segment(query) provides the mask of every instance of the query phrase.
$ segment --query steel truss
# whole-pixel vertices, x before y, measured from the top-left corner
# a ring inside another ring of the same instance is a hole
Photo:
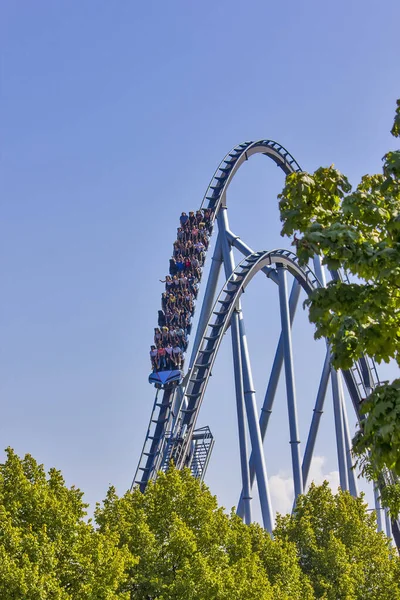
[[[315,288],[326,285],[325,274],[319,258],[314,258],[314,269],[299,266],[296,255],[287,250],[255,251],[230,230],[226,197],[227,189],[239,167],[254,154],[261,153],[272,159],[286,175],[302,170],[290,153],[277,143],[270,140],[242,143],[227,154],[212,178],[201,205],[213,209],[218,232],[187,375],[180,386],[172,390],[163,390],[161,400],[156,396],[142,453],[132,486],[139,485],[142,492],[149,481],[155,478],[159,470],[165,470],[172,459],[178,468],[190,467],[194,475],[203,479],[213,445],[213,439],[209,428],[195,429],[209,379],[224,333],[230,328],[233,356],[242,490],[238,504],[238,514],[249,524],[252,519],[252,485],[256,481],[264,527],[272,533],[273,519],[265,457],[263,448],[280,376],[284,366],[295,502],[307,485],[310,467],[327,390],[330,380],[332,391],[337,452],[341,488],[357,496],[357,486],[352,466],[351,445],[343,387],[344,379],[357,419],[360,418],[359,408],[361,400],[369,395],[379,381],[375,365],[369,357],[363,357],[347,371],[340,372],[333,369],[328,343],[305,450],[301,457],[297,417],[297,405],[291,330],[301,288],[308,294]],[[259,270],[278,286],[281,330],[268,384],[260,413],[258,412],[241,303],[241,295]],[[387,534],[392,534],[400,549],[400,524],[398,520],[390,523],[386,513],[382,519],[379,494],[375,493],[378,527],[382,530],[384,521]],[[226,281],[221,291],[217,294],[219,277],[223,267]],[[246,258],[235,266],[234,247]],[[379,486],[389,481],[392,474],[383,474]],[[345,273],[333,272],[332,278],[346,278]],[[294,279],[288,295],[288,275]]]

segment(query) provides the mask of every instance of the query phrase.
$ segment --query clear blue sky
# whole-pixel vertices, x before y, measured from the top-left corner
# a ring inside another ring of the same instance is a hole
[[[226,151],[245,139],[274,138],[288,148],[307,171],[333,162],[355,183],[364,172],[380,171],[382,156],[395,141],[389,136],[400,79],[399,0],[271,3],[264,0],[183,2],[27,1],[4,1],[0,9],[1,97],[1,204],[0,389],[1,399],[0,448],[10,445],[20,453],[31,452],[39,461],[62,468],[68,483],[82,487],[91,503],[104,497],[109,482],[122,492],[130,485],[146,429],[154,392],[148,383],[148,350],[162,290],[158,281],[166,272],[178,214],[199,205],[211,175]],[[232,228],[257,250],[287,245],[280,237],[276,196],[283,184],[282,173],[260,156],[244,166],[230,190],[229,201]],[[211,424],[217,444],[207,480],[225,506],[236,503],[239,476],[231,364],[228,339],[217,362],[200,424]],[[257,389],[260,401],[278,333],[275,290],[260,278],[246,296],[245,307]],[[312,329],[303,313],[295,330],[299,411],[304,441],[323,349],[312,342]],[[281,396],[267,450],[269,475],[283,474],[290,464],[285,405]],[[326,473],[336,470],[331,423],[325,427],[318,449]],[[384,376],[395,376],[397,367],[385,367]]]

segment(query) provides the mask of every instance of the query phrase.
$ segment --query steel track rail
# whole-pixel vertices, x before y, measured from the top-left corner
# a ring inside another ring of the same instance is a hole
[[[211,180],[203,199],[201,207],[203,208],[206,203],[208,208],[213,208],[216,215],[225,196],[225,193],[235,174],[242,164],[255,154],[263,154],[272,159],[283,172],[288,175],[294,172],[298,172],[302,171],[301,167],[292,155],[280,144],[272,140],[258,140],[245,142],[233,148],[224,158],[216,170]]]

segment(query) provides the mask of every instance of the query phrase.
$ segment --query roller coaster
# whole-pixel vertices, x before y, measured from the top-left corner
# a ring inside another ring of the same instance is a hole
[[[214,440],[209,427],[197,427],[198,418],[223,335],[230,329],[232,346],[242,488],[237,513],[248,524],[252,519],[252,486],[256,480],[263,525],[271,533],[273,528],[273,516],[264,450],[264,444],[280,377],[284,369],[292,472],[295,500],[307,485],[317,436],[329,383],[332,391],[335,436],[340,486],[356,497],[358,492],[351,454],[351,444],[344,390],[346,386],[356,418],[360,421],[360,404],[380,382],[374,360],[364,355],[347,370],[335,370],[331,364],[331,354],[328,342],[304,452],[301,457],[298,427],[296,390],[293,363],[292,327],[301,289],[307,294],[327,283],[327,278],[349,280],[343,270],[326,272],[319,257],[314,257],[312,267],[299,265],[296,254],[285,249],[255,251],[230,230],[228,217],[227,190],[240,166],[257,153],[272,159],[285,175],[301,171],[301,167],[286,149],[272,139],[240,143],[226,155],[212,177],[200,207],[210,211],[217,234],[191,355],[186,374],[180,369],[159,369],[155,365],[149,381],[156,384],[156,393],[141,455],[132,484],[144,491],[148,482],[155,479],[159,471],[165,471],[172,460],[178,469],[189,468],[196,478],[203,479],[213,450]],[[281,330],[261,410],[257,406],[241,301],[241,296],[254,277],[260,271],[278,287]],[[395,480],[393,474],[385,471],[373,488],[378,529],[387,532],[400,550],[400,520],[391,519],[379,504],[379,489]],[[225,275],[225,284],[218,292],[218,282],[222,268]],[[236,266],[233,249],[237,250],[245,258]],[[288,277],[292,280],[291,290],[288,294]]]

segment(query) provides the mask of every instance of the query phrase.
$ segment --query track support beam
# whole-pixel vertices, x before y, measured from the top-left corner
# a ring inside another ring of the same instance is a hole
[[[242,310],[241,312],[240,300],[231,322],[233,340],[235,340],[235,332],[236,324],[232,325],[237,318],[240,341],[240,354],[244,392],[244,396],[250,440],[255,460],[255,468],[263,522],[264,528],[272,534],[273,521],[267,473],[260,429],[257,414],[256,400],[245,331]],[[226,278],[228,279],[235,269],[234,255],[226,234],[229,229],[226,206],[222,206],[218,215],[219,234],[221,238],[222,252]],[[248,468],[246,463],[245,479],[243,487],[247,487]],[[245,455],[241,457],[241,462],[244,458],[248,464],[247,451]],[[236,402],[240,405],[240,397]],[[246,497],[250,495],[245,492]],[[238,424],[240,419],[238,414]]]
[[[331,378],[333,402],[336,439],[338,460],[340,485],[342,490],[347,491],[349,490],[348,481],[347,464],[345,451],[344,432],[343,413],[342,406],[343,402],[342,397],[341,390],[339,386],[339,373],[331,366]]]
[[[281,331],[271,371],[266,393],[264,399],[259,420],[262,441],[264,441],[268,426],[270,417],[272,410],[278,384],[282,369],[284,356],[283,349],[283,336]],[[289,299],[290,322],[293,323],[296,310],[301,289],[300,285],[296,279],[294,279]],[[254,481],[255,475],[254,458],[252,453],[250,459],[250,482],[252,487]],[[237,511],[239,516],[243,517],[243,504],[242,499],[244,495],[244,490],[242,489]]]
[[[271,533],[273,529],[273,521],[266,466],[260,429],[257,414],[257,407],[254,386],[251,369],[243,317],[240,313],[239,320],[239,324],[243,373],[244,392],[250,437],[255,460],[255,467],[262,515],[264,527]]]
[[[344,433],[344,437],[347,469],[349,489],[350,492],[353,497],[358,497],[358,491],[357,484],[355,476],[355,472],[353,468],[353,463],[351,451],[351,439],[349,429],[347,413],[342,380],[342,375],[340,372],[339,377],[339,383],[340,395],[342,403],[342,414]]]
[[[251,524],[251,493],[247,445],[245,415],[245,406],[242,361],[240,343],[239,318],[239,313],[236,309],[231,320],[231,330],[233,357],[236,397],[240,459],[243,494],[243,516],[246,524]]]
[[[291,332],[289,308],[287,291],[286,268],[282,265],[277,265],[278,278],[279,282],[279,292],[280,308],[285,368],[285,373],[288,411],[291,449],[294,487],[295,502],[299,495],[303,493],[303,482],[300,459],[300,451],[299,447],[300,443],[298,431],[296,400],[295,383],[293,363],[292,341]]]
[[[331,356],[329,348],[327,348],[325,359],[315,404],[308,437],[305,450],[302,467],[303,481],[304,486],[306,486],[309,474],[310,467],[315,445],[317,435],[322,414],[330,375],[330,370]]]
[[[208,278],[200,315],[197,328],[189,365],[189,368],[191,368],[208,321],[215,299],[218,282],[222,264],[222,258],[221,237],[219,233],[218,235],[215,246]]]
[[[377,523],[377,529],[380,533],[383,529],[382,522],[382,507],[380,501],[380,497],[378,485],[375,481],[374,486],[374,496],[375,508]]]

